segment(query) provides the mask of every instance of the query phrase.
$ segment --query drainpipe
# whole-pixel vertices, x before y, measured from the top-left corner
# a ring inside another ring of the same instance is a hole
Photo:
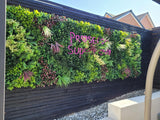
[[[155,70],[160,54],[160,39],[159,42],[158,42],[156,47],[152,55],[148,69],[147,74],[146,82],[145,91],[145,109],[144,116],[144,120],[151,120],[151,103],[152,95],[153,79]]]
[[[6,33],[6,2],[8,1],[4,0],[0,0],[0,16],[1,14],[0,19],[0,120],[4,120],[5,103],[5,54],[6,56],[5,49]]]

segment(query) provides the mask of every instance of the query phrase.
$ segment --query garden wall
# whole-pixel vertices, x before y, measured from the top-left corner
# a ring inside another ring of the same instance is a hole
[[[152,43],[151,41],[152,45],[151,48],[153,49],[151,51],[153,52],[156,46],[158,41],[159,41],[160,37],[160,27],[156,27],[158,28],[154,28],[153,31],[152,36],[153,34]],[[154,79],[153,87],[156,88],[160,88],[160,58],[157,64],[155,72]]]
[[[49,120],[73,112],[77,111],[94,106],[115,97],[131,91],[140,89],[144,89],[145,78],[151,53],[151,49],[150,45],[152,37],[152,32],[147,30],[136,27],[123,23],[99,16],[78,10],[65,6],[55,3],[47,1],[15,0],[9,0],[7,4],[16,5],[20,5],[27,8],[33,9],[37,9],[40,11],[66,16],[76,20],[80,20],[87,21],[93,23],[98,24],[105,27],[110,27],[111,29],[115,29],[133,32],[134,30],[141,35],[142,47],[143,52],[142,53],[142,74],[137,78],[130,78],[123,80],[118,79],[111,82],[109,81],[97,83],[83,84],[85,83],[77,83],[70,85],[67,87],[55,87],[55,86],[43,88],[38,88],[34,89],[28,88],[16,89],[12,91],[6,90],[6,107],[5,112],[6,120],[45,120]]]
[[[140,89],[144,88],[144,81],[142,80],[127,79],[125,80],[116,80],[112,82],[107,81],[105,82],[86,84],[75,84],[71,85],[66,88],[54,87],[39,88],[33,89],[28,88],[24,89],[18,89],[11,91],[6,91],[6,111],[5,117],[6,115],[6,120],[52,120],[63,115],[78,111],[84,109],[91,107],[106,101],[115,97],[126,93],[131,91]]]

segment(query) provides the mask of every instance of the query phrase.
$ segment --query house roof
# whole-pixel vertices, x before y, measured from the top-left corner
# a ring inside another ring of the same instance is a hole
[[[132,10],[128,10],[128,11],[122,13],[118,15],[113,15],[107,12],[106,11],[105,16],[108,15],[112,18],[109,19],[113,19],[118,21],[122,18],[128,15],[129,14],[131,14],[136,21],[139,25],[140,27],[145,28],[142,22],[143,19],[146,15],[148,19],[149,17],[149,20],[154,28],[155,26],[148,12],[141,14],[137,16],[134,14]],[[153,0],[155,1],[159,1],[160,3],[160,0]]]
[[[149,13],[144,13],[139,15],[137,17],[140,21]]]
[[[158,3],[159,4],[160,4],[160,0],[152,0]]]
[[[155,26],[148,12],[146,13],[144,13],[137,16],[137,17],[139,20],[140,22],[147,14],[150,20],[153,25],[154,26]]]
[[[125,12],[115,16],[110,19],[112,19],[117,20],[129,14],[130,13],[131,13],[141,27],[144,28],[144,27],[136,16],[133,12],[134,11],[130,10]]]
[[[110,13],[106,12],[104,16],[107,14],[108,15],[111,17],[112,17],[116,16]]]
[[[112,18],[112,19],[117,20],[131,12],[131,10],[127,11],[118,15],[117,15],[113,17]]]

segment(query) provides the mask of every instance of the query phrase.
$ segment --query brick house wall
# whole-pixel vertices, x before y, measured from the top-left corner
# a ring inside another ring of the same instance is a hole
[[[119,19],[118,21],[126,23],[132,25],[139,27],[141,27],[141,26],[133,16],[130,12],[129,14]]]
[[[111,18],[111,15],[110,17],[107,13],[105,16],[107,18]]]
[[[142,25],[146,28],[144,29],[150,29],[154,28],[154,27],[151,22],[147,14],[141,21]]]

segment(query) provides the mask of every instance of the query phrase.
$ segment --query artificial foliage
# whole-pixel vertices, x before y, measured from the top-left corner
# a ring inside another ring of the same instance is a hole
[[[111,30],[98,25],[87,22],[82,21],[78,21],[62,16],[40,12],[37,10],[31,11],[20,6],[7,6],[7,33],[6,48],[7,52],[6,69],[6,87],[11,90],[15,88],[28,87],[42,87],[54,85],[62,86],[66,86],[72,83],[77,83],[81,82],[88,83],[95,81],[98,82],[107,80],[111,81],[115,79],[124,79],[130,77],[138,77],[141,72],[141,46],[140,35],[136,33],[131,33],[123,31],[115,30]]]
[[[15,87],[19,88],[23,87],[27,87],[29,86],[33,88],[37,87],[36,86],[36,82],[35,79],[37,76],[38,72],[37,68],[38,70],[37,64],[38,66],[38,61],[37,55],[39,55],[39,50],[38,52],[37,46],[32,46],[26,41],[26,37],[27,35],[26,31],[19,23],[12,19],[7,19],[6,24],[7,24],[6,41],[6,84],[7,88],[11,90]]]

